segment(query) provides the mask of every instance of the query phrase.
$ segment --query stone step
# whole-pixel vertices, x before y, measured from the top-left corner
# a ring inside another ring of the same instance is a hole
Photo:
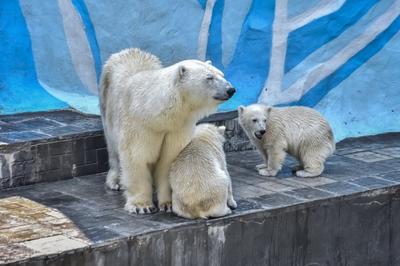
[[[207,220],[187,220],[171,214],[159,213],[148,215],[131,215],[123,210],[124,201],[123,192],[107,190],[104,186],[105,174],[77,177],[67,180],[30,185],[0,191],[0,263],[11,265],[212,265],[400,265],[400,175],[400,134],[389,134],[380,136],[347,140],[339,145],[337,152],[327,160],[325,174],[316,178],[297,178],[292,175],[290,168],[296,164],[292,158],[287,159],[282,170],[276,178],[266,178],[258,175],[253,167],[261,161],[256,151],[227,152],[228,169],[231,175],[234,195],[238,202],[238,208],[229,216]]]
[[[84,114],[73,110],[62,110],[60,111],[42,112],[0,116],[0,189],[32,184],[42,182],[61,180],[79,176],[105,172],[108,168],[108,158],[101,120],[100,116]],[[210,122],[227,126],[227,141],[225,145],[225,151],[245,150],[253,148],[238,125],[234,112],[214,114],[202,122]]]

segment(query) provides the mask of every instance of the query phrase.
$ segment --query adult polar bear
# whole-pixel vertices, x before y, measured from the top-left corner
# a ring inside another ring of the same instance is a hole
[[[153,176],[157,192],[158,206],[160,210],[171,211],[171,190],[168,178],[170,166],[179,153],[190,141],[197,121],[215,110],[218,104],[229,99],[236,92],[231,84],[225,80],[222,72],[209,64],[196,60],[188,60],[182,61],[168,67],[163,68],[158,58],[141,50],[135,48],[124,50],[111,56],[104,65],[100,85],[100,104],[103,124],[108,148],[110,169],[107,175],[106,185],[112,189],[119,189],[119,181],[126,189],[125,193],[126,199],[125,210],[134,213],[149,213],[155,211],[152,199]]]

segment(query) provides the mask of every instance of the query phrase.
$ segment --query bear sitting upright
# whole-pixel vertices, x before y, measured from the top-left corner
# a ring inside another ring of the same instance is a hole
[[[134,213],[149,213],[156,210],[152,201],[153,187],[153,177],[157,193],[158,206],[160,210],[171,211],[171,191],[168,176],[171,164],[178,154],[190,141],[197,121],[207,115],[216,110],[217,105],[227,100],[234,94],[235,90],[229,82],[225,80],[222,72],[208,63],[195,60],[185,60],[163,68],[158,58],[150,54],[137,49],[126,49],[111,56],[104,66],[100,83],[100,107],[109,156],[110,169],[107,176],[106,184],[113,189],[118,189],[121,183],[126,189],[125,193],[126,199],[125,210]]]
[[[335,148],[335,142],[331,127],[325,119],[316,111],[310,108],[302,107],[289,107],[275,108],[259,104],[254,104],[247,107],[239,106],[238,110],[239,116],[239,122],[242,127],[251,141],[257,148],[266,163],[256,166],[260,175],[269,176],[275,176],[281,168],[285,158],[286,152],[294,157],[299,161],[299,165],[293,169],[298,177],[313,177],[318,176],[324,171],[324,163],[328,156],[334,152]]]
[[[232,189],[230,177],[226,167],[225,154],[223,148],[225,127],[219,127],[209,124],[201,124],[196,127],[194,136],[190,143],[183,149],[176,159],[171,168],[170,175],[170,179],[172,190],[172,208],[173,212],[180,216],[191,219],[200,218],[219,217],[232,213],[229,207],[234,208],[237,206],[232,194]]]

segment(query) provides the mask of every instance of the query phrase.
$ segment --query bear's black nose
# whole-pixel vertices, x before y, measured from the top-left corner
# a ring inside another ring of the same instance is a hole
[[[235,88],[231,87],[229,89],[228,87],[227,93],[230,98],[236,91]]]
[[[266,131],[265,130],[261,130],[258,132],[262,135],[264,135]]]

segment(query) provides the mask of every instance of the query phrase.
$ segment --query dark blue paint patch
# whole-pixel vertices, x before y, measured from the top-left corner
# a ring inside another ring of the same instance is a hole
[[[88,11],[86,6],[83,0],[72,0],[72,2],[79,14],[82,20],[85,27],[85,31],[88,39],[92,54],[93,57],[95,61],[96,72],[97,76],[98,81],[101,73],[101,69],[102,63],[100,55],[100,51],[97,40],[95,30]]]
[[[0,8],[0,104],[0,114],[6,114],[20,112],[29,112],[42,110],[59,109],[68,107],[68,105],[49,94],[38,82],[32,52],[31,41],[25,20],[20,7],[18,1],[1,1]]]
[[[316,50],[341,34],[349,27],[356,23],[362,16],[370,10],[372,6],[376,4],[379,0],[347,0],[339,10],[329,15],[320,18],[290,33],[288,37],[288,43],[285,66],[285,72],[289,71],[303,60],[309,55]]]
[[[207,0],[198,0],[199,3],[204,10],[206,7]]]
[[[269,65],[271,49],[272,31],[272,25],[274,17],[275,1],[271,0],[254,0],[243,24],[242,29],[231,64],[225,70],[225,74],[227,78],[237,89],[237,93],[227,102],[220,106],[220,110],[232,110],[241,104],[247,105],[256,102],[264,85],[265,79],[269,70]]]
[[[358,68],[362,65],[369,59],[382,49],[385,45],[400,29],[400,17],[398,17],[387,29],[378,35],[376,39],[369,44],[363,49],[349,60],[336,71],[326,78],[319,83],[304,95],[300,101],[290,104],[293,105],[315,106],[328,92],[334,88],[354,72]]]
[[[222,63],[222,18],[224,7],[224,0],[217,0],[215,4],[213,9],[212,18],[210,26],[208,43],[206,55],[206,58],[212,61],[213,65],[220,69],[224,72],[224,67]]]

